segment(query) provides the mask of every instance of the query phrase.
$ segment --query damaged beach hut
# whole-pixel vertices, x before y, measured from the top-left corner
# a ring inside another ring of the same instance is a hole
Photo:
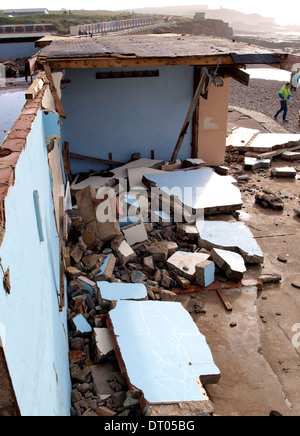
[[[188,313],[176,300],[179,293],[212,286],[219,294],[228,311],[230,306],[215,278],[216,267],[229,278],[241,280],[248,260],[262,263],[263,255],[244,228],[240,228],[244,245],[211,238],[211,228],[200,223],[207,215],[234,212],[242,207],[241,196],[233,178],[221,174],[226,144],[229,86],[231,77],[247,86],[250,77],[242,69],[246,64],[270,64],[280,66],[286,57],[244,44],[215,38],[175,35],[145,36],[86,38],[56,38],[40,51],[36,59],[37,77],[26,93],[27,102],[3,143],[0,152],[1,270],[3,274],[0,292],[0,375],[6,389],[0,391],[0,412],[25,416],[40,415],[128,416],[136,410],[147,415],[181,414],[184,408],[195,415],[213,413],[213,406],[205,390],[206,384],[217,383],[221,375],[208,344]],[[217,227],[223,234],[223,225],[216,222]],[[177,389],[169,389],[174,382]]]

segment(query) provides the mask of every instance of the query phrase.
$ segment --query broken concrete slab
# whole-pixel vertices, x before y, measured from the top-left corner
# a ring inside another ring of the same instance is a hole
[[[78,210],[78,215],[82,218],[84,223],[91,234],[92,234],[102,241],[109,241],[121,234],[120,227],[118,220],[116,217],[116,208],[112,208],[109,199],[104,201],[97,199],[97,195],[95,189],[91,186],[87,186],[86,188],[76,192],[76,198]]]
[[[88,333],[92,331],[92,329],[91,325],[90,325],[82,314],[78,314],[80,315],[75,316],[72,321],[73,321],[76,327],[77,331],[81,332],[82,333]]]
[[[108,363],[103,363],[96,365],[90,367],[96,392],[100,395],[104,395],[105,394],[110,395],[115,392],[112,387],[108,380],[111,379],[113,374],[119,371],[119,367],[117,363],[112,363],[106,362]]]
[[[191,282],[195,281],[196,275],[196,266],[202,262],[209,259],[209,254],[201,253],[193,253],[178,251],[167,260],[167,266],[170,271],[174,271],[177,274],[187,279]]]
[[[178,238],[183,240],[192,241],[198,238],[199,234],[198,233],[197,227],[192,225],[178,223],[176,227],[176,234]]]
[[[264,256],[262,251],[251,232],[244,222],[236,221],[237,222],[214,221],[199,221],[195,224],[199,233],[199,247],[211,250],[213,248],[218,248],[236,252],[242,256],[246,263],[257,264],[261,264],[264,260]]]
[[[280,211],[284,209],[284,201],[279,197],[273,194],[256,194],[255,197],[255,202],[264,208],[269,208],[271,209]]]
[[[145,174],[159,174],[163,172],[163,171],[155,169],[153,169],[145,167],[140,167],[136,168],[128,168],[127,170],[129,187],[130,191],[139,191],[143,192],[146,188],[142,180]]]
[[[288,148],[294,146],[298,144],[300,145],[300,135],[296,134],[282,133],[259,133],[253,140],[250,145],[249,150],[261,153],[274,151],[278,149],[284,148]]]
[[[136,254],[132,249],[126,240],[124,240],[115,248],[116,254],[117,256],[121,265],[125,265],[130,262],[133,262],[136,258]]]
[[[201,159],[195,158],[191,158],[189,159],[185,159],[182,163],[183,167],[186,168],[197,167],[206,165],[206,162]]]
[[[134,225],[130,227],[125,228],[124,227],[122,231],[129,245],[132,246],[138,243],[147,241],[148,240],[148,236],[144,223],[141,222],[141,223]]]
[[[145,167],[147,168],[158,169],[160,170],[165,163],[165,161],[160,160],[156,160],[150,159],[142,158],[128,163],[113,170],[112,173],[114,174],[114,178],[117,179],[126,179],[128,176],[128,170],[131,169]]]
[[[197,383],[200,377],[202,384],[219,382],[220,372],[214,362],[213,357],[204,337],[200,332],[189,314],[180,303],[147,301],[143,302],[120,301],[114,310],[110,311],[107,322],[108,327],[115,338],[116,345],[120,351],[119,362],[121,367],[121,371],[135,388],[142,391],[146,403],[154,404],[186,402],[191,401],[207,401]]]
[[[228,151],[236,149],[243,149],[241,150],[246,151],[248,150],[247,146],[250,141],[254,139],[254,138],[259,132],[259,130],[255,129],[247,129],[249,128],[237,127],[239,128],[232,129],[232,130],[229,136],[227,137],[226,142],[226,148]]]
[[[226,273],[227,277],[233,279],[238,280],[242,280],[243,276],[246,271],[246,268],[243,257],[237,253],[225,250],[214,248],[211,253],[211,256],[216,265]]]
[[[287,167],[281,167],[279,168],[272,168],[271,172],[271,176],[274,177],[291,178],[295,178],[297,174],[297,172],[295,168]]]
[[[291,161],[295,161],[300,160],[300,152],[297,152],[287,151],[283,153],[281,157],[282,157],[283,160]]]
[[[93,330],[96,347],[96,351],[98,359],[100,360],[107,356],[109,354],[114,350],[111,340],[109,332],[107,328],[94,328]]]
[[[178,247],[177,243],[173,242],[165,241],[160,241],[162,242],[157,242],[150,245],[145,246],[146,252],[148,254],[152,256],[155,263],[156,262],[164,262],[178,250]]]
[[[214,262],[207,260],[196,265],[196,284],[202,287],[206,287],[213,283],[214,283],[215,277],[215,266]]]
[[[247,157],[245,157],[244,168],[246,170],[254,170],[264,168],[269,168],[271,164],[271,159],[262,159]]]
[[[93,201],[96,197],[96,193],[95,189],[91,186],[87,186],[87,187],[76,192],[76,199],[78,210],[78,214],[81,218],[82,216],[83,221],[86,225],[90,223],[96,219],[96,215],[95,206],[93,202]]]
[[[87,228],[85,228],[82,232],[82,239],[83,241],[86,245],[89,250],[96,250],[100,251],[103,245],[103,242],[92,232]]]
[[[202,218],[203,213],[208,214],[224,212],[232,212],[242,207],[242,200],[240,190],[232,184],[232,179],[225,176],[220,176],[210,169],[204,168],[191,171],[180,171],[168,172],[161,174],[149,175],[145,175],[145,181],[149,187],[157,187],[159,196],[161,195],[170,202],[169,203],[176,213],[178,213],[172,203],[172,199],[180,209],[179,217],[176,217],[175,222],[182,222],[182,214],[187,222],[191,223],[196,219]]]
[[[111,253],[105,257],[104,262],[96,271],[93,271],[94,278],[92,279],[98,282],[102,281],[106,281],[112,277],[114,269],[116,263],[116,259],[114,255]]]
[[[71,190],[76,192],[77,191],[87,188],[88,186],[92,186],[95,190],[99,189],[103,187],[113,187],[116,182],[116,180],[112,177],[92,176],[90,177],[89,177],[85,180],[79,183],[73,182],[71,186]]]
[[[142,283],[116,283],[102,282],[99,286],[99,296],[98,300],[102,299],[111,301],[130,300],[144,300],[147,296],[147,290],[146,286]]]
[[[264,264],[263,262],[261,274],[259,278],[260,281],[265,284],[270,283],[277,283],[281,281],[282,279],[282,275],[278,272],[278,268],[275,267],[270,260],[269,256],[267,254],[264,259]]]

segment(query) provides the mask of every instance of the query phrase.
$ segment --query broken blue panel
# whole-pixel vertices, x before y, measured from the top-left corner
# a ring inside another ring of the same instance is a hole
[[[124,300],[141,300],[147,298],[147,289],[145,285],[137,283],[138,284],[116,283],[102,282],[99,286],[101,297],[106,300],[117,300],[115,301]]]
[[[250,230],[244,223],[239,221],[235,222],[215,221],[198,221],[196,224],[200,239],[199,240],[200,245],[210,249],[214,247],[235,251],[241,254],[245,261],[251,263],[263,263],[264,257],[263,253]]]
[[[35,210],[37,225],[40,242],[44,242],[44,238],[42,226],[42,222],[40,206],[39,199],[39,195],[37,190],[36,189],[33,193],[33,197]]]
[[[212,262],[210,262],[204,270],[204,287],[207,287],[213,283],[214,283],[215,279],[215,264]]]
[[[125,195],[124,196],[124,201],[132,206],[136,207],[138,210],[140,206],[136,196],[134,195],[127,194]]]
[[[87,321],[82,314],[80,314],[73,318],[73,321],[76,327],[76,330],[81,332],[82,333],[88,333],[92,331],[92,327],[90,325]]]
[[[94,294],[94,288],[90,285],[84,281],[79,279],[80,281],[83,286],[83,289],[89,292],[92,297]]]
[[[121,227],[121,229],[133,224],[136,224],[140,222],[140,218],[137,216],[126,216],[124,217],[119,219],[120,229]]]
[[[100,271],[95,277],[97,280],[97,277],[102,276],[104,274],[109,262],[111,255],[110,253],[105,259],[103,264],[99,267]]]
[[[219,378],[220,374],[219,370],[214,363],[212,355],[205,338],[200,332],[189,314],[180,303],[149,301],[119,301],[115,309],[108,313],[114,332],[131,384],[142,391],[147,402],[152,403],[170,403],[198,401],[205,401],[204,397],[198,386],[199,377],[214,377]]]

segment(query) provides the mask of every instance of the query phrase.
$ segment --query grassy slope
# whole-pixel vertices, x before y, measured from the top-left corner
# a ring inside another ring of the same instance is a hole
[[[0,24],[30,24],[49,23],[53,23],[56,25],[56,29],[59,34],[69,34],[70,30],[70,26],[75,26],[81,24],[86,24],[104,21],[112,21],[120,19],[126,19],[136,17],[144,16],[146,15],[130,14],[124,14],[108,11],[72,11],[71,15],[65,14],[62,12],[51,11],[49,15],[18,16],[11,18],[3,15],[1,10],[0,13]]]

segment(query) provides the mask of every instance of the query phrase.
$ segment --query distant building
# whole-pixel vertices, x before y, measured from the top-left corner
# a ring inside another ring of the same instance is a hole
[[[203,20],[205,19],[206,13],[204,12],[196,12],[194,18],[194,19],[198,21]]]
[[[39,8],[37,9],[12,9],[4,10],[3,13],[5,15],[19,16],[32,15],[44,15],[42,14],[48,15],[49,13],[48,9],[44,8]]]

